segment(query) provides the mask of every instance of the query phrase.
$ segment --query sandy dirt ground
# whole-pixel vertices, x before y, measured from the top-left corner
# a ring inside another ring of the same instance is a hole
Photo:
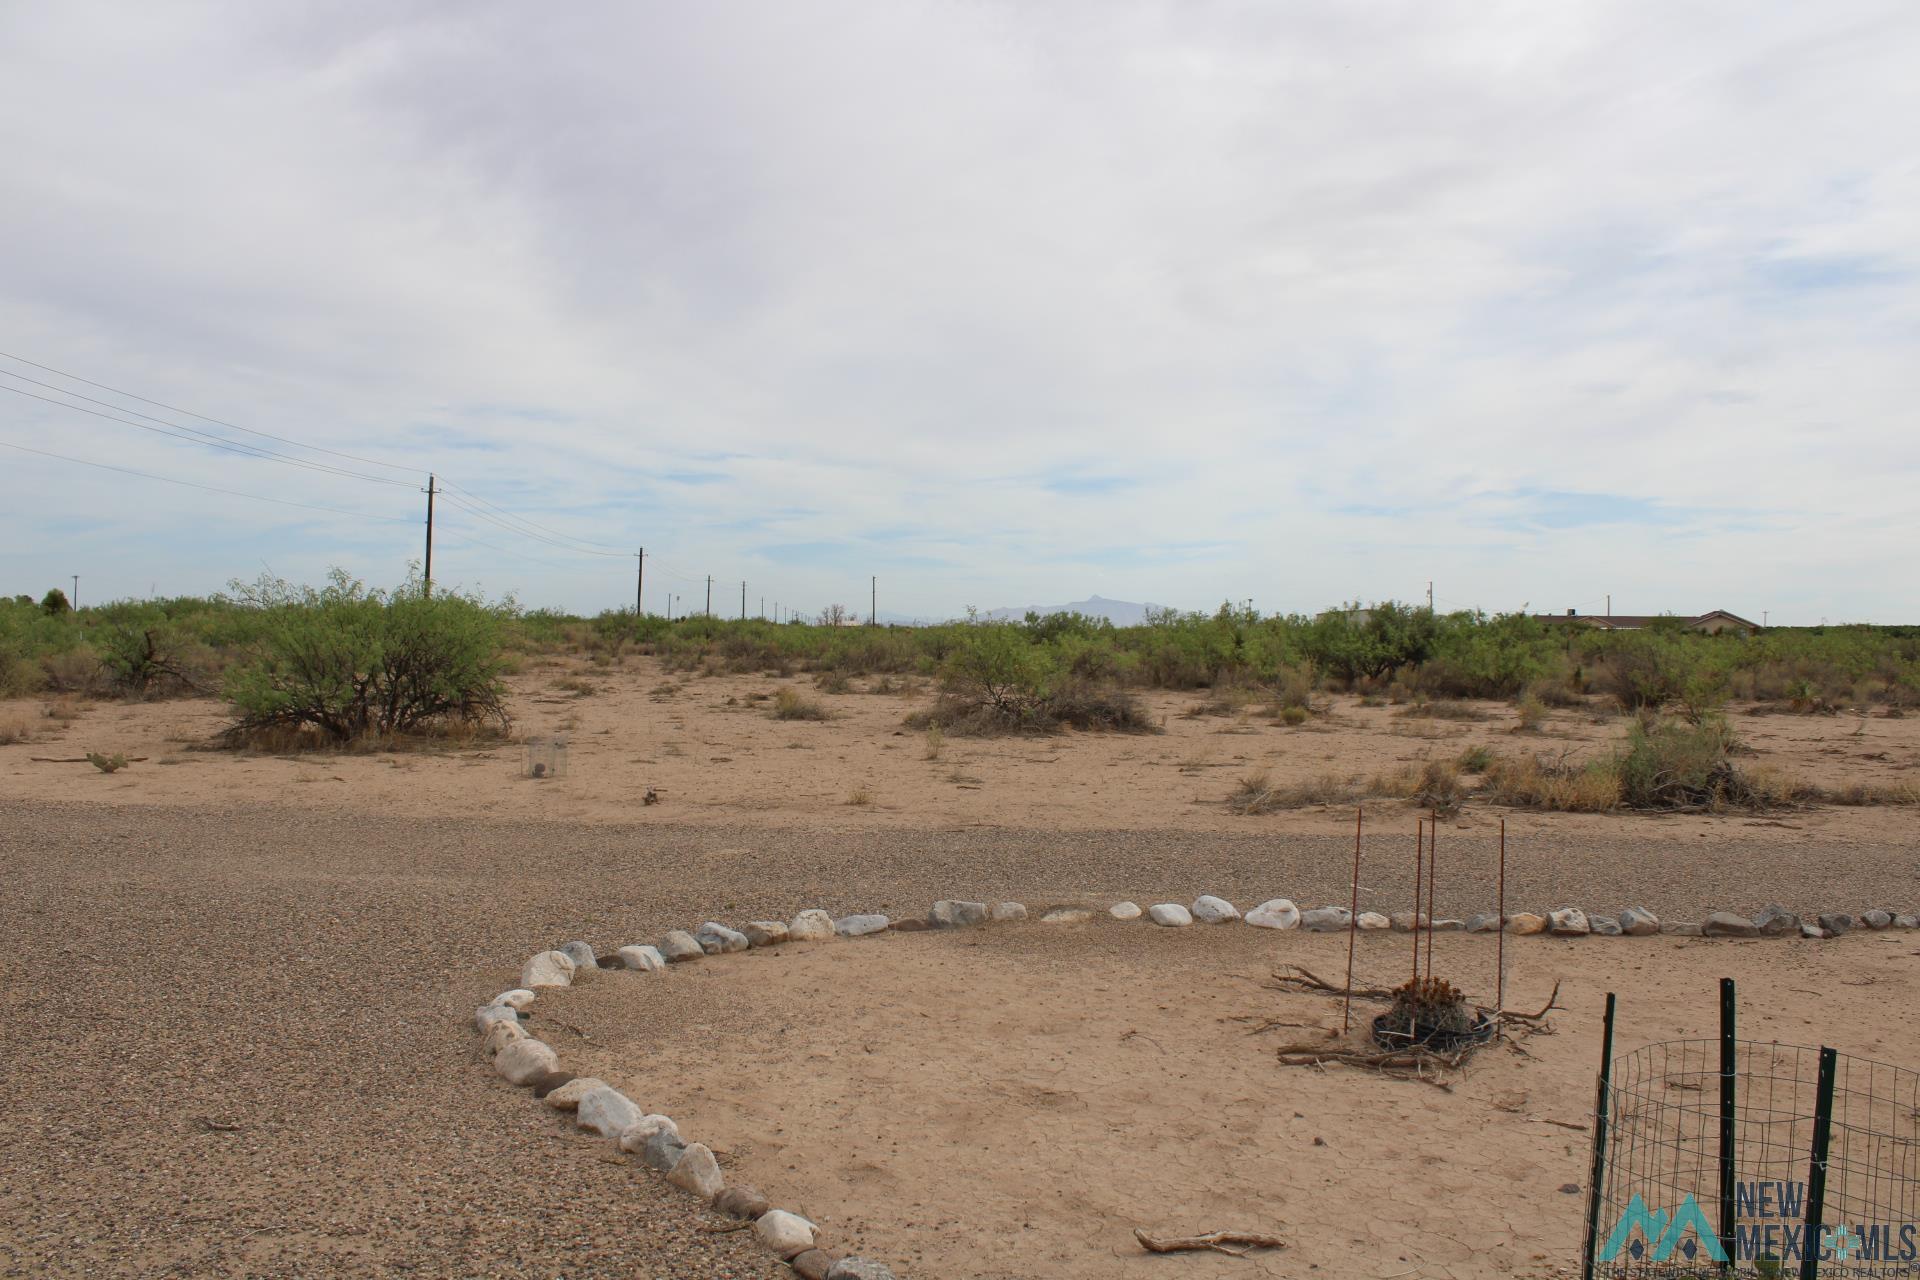
[[[569,767],[566,778],[530,780],[523,742],[397,755],[239,755],[200,749],[228,721],[224,706],[209,700],[129,704],[22,700],[0,703],[0,727],[29,731],[32,740],[0,747],[0,797],[98,799],[117,804],[220,806],[261,802],[320,811],[547,819],[578,822],[802,826],[857,830],[996,826],[1047,830],[1320,831],[1328,816],[1316,809],[1244,818],[1221,804],[1241,777],[1264,770],[1283,783],[1336,775],[1365,779],[1483,744],[1496,752],[1580,755],[1606,749],[1626,732],[1623,718],[1580,710],[1556,710],[1538,733],[1515,733],[1511,706],[1472,703],[1477,720],[1432,720],[1345,696],[1332,699],[1330,713],[1293,728],[1258,715],[1190,716],[1205,694],[1148,694],[1147,701],[1164,732],[1152,735],[1077,734],[994,740],[947,738],[931,760],[925,735],[903,727],[905,715],[931,701],[925,681],[915,696],[858,692],[877,683],[864,677],[846,694],[821,694],[810,678],[668,674],[652,659],[634,658],[618,669],[553,658],[512,678],[516,739],[567,738]],[[1751,715],[1736,707],[1732,719],[1755,753],[1748,763],[1826,785],[1914,782],[1920,774],[1920,717]],[[1821,808],[1778,819],[1733,815],[1685,820],[1689,839],[1746,840],[1757,830],[1788,844],[1887,840],[1911,835],[1915,810]],[[1681,821],[1609,816],[1509,814],[1510,829],[1568,834],[1671,829]],[[766,707],[783,686],[814,696],[834,714],[825,722],[774,720]],[[145,758],[109,777],[86,765],[34,763],[33,757],[79,757],[89,750]],[[1470,803],[1462,818],[1468,829],[1486,829],[1496,811]],[[1383,818],[1406,808],[1378,801]],[[650,788],[662,803],[642,805]]]
[[[489,1073],[474,1054],[470,1010],[512,984],[527,954],[578,937],[605,949],[711,919],[785,918],[805,906],[918,915],[936,897],[1054,900],[1345,900],[1350,815],[1319,811],[1238,819],[1217,804],[1241,771],[1264,764],[1281,777],[1375,770],[1479,741],[1518,742],[1500,720],[1426,723],[1344,703],[1319,730],[1184,715],[1193,698],[1158,698],[1165,735],[946,743],[938,760],[900,722],[911,701],[867,692],[824,696],[839,717],[823,724],[775,722],[751,701],[781,683],[759,676],[669,680],[643,665],[601,676],[555,667],[518,676],[519,733],[571,735],[570,775],[541,783],[522,777],[520,745],[396,755],[246,756],[197,749],[223,720],[214,703],[13,703],[0,707],[0,729],[28,737],[0,748],[0,996],[8,1010],[8,1047],[0,1056],[0,1275],[778,1276],[779,1267],[652,1175],[618,1163]],[[652,1034],[647,1053],[702,1052],[685,1070],[721,1072],[791,1038],[801,1062],[911,1053],[887,1012],[922,1002],[939,969],[807,978],[807,966],[933,956],[991,984],[1031,984],[1036,1019],[977,1003],[949,980],[935,1043],[1009,1046],[975,1056],[993,1091],[968,1094],[996,1154],[1047,1115],[1026,1061],[1086,1055],[1105,1099],[1140,1092],[1139,1116],[1191,1106],[1174,1074],[1128,1077],[1110,1042],[1126,1024],[1172,1050],[1202,1042],[1252,1056],[1238,1094],[1219,1076],[1211,1109],[1253,1124],[1245,1099],[1324,1083],[1275,1077],[1261,1038],[1237,1039],[1210,1020],[1271,997],[1248,987],[1270,964],[1256,933],[1173,935],[1043,935],[1033,928],[1020,946],[890,936],[840,957],[749,958],[666,976],[640,1024],[589,1007],[551,1034],[567,1062]],[[1798,911],[1920,908],[1913,810],[1819,810],[1779,819],[1514,817],[1511,901],[1610,910],[1638,902],[1672,918],[1781,902]],[[816,1177],[848,1180],[845,1200],[804,1186],[847,1245],[884,1245],[909,1265],[949,1247],[932,1214],[902,1219],[867,1206],[886,1180],[859,1167],[908,1133],[874,1122],[811,1136]],[[1827,779],[1911,776],[1915,722],[1766,716],[1739,721],[1765,757]],[[1472,807],[1442,830],[1439,911],[1460,916],[1492,905],[1494,814]],[[1410,901],[1412,812],[1392,805],[1369,811],[1364,896],[1389,910]],[[1331,1151],[1376,1151],[1360,1128],[1370,1092],[1338,1128],[1339,1094],[1257,1122],[1322,1121]],[[1809,966],[1876,956],[1877,938],[1709,953]],[[1528,749],[1599,749],[1617,728],[1563,713]],[[1571,1249],[1561,1216],[1511,1231],[1514,1266]],[[1081,1238],[1093,1250],[1140,1204],[1117,1180]],[[787,968],[803,979],[781,1005],[724,975]],[[117,774],[30,759],[90,750],[145,756]],[[1097,1151],[1057,1176],[1071,1188],[1130,1158]],[[1597,942],[1578,956],[1692,957],[1671,941],[1632,951]],[[1871,1053],[1870,1029],[1822,1013],[1831,1040]],[[1379,1104],[1416,1119],[1434,1102],[1397,1085]],[[660,1100],[647,1057],[608,1065]],[[792,1115],[833,1103],[794,1078]],[[1528,1108],[1556,1116],[1585,1102],[1545,1091]],[[1845,1000],[1850,990],[1811,970],[1799,988]],[[1018,1215],[988,1222],[981,1230],[1037,1241]],[[1193,1007],[1144,1002],[1189,982]],[[764,1163],[766,1146],[747,1131],[737,1158]],[[1520,1144],[1529,1169],[1566,1156]],[[1569,972],[1588,1002],[1603,973]],[[1764,1016],[1811,1016],[1802,1005],[1772,1003]],[[687,991],[712,995],[712,1007],[671,1003]],[[612,981],[565,999],[612,999]],[[688,1114],[732,1123],[695,1097]],[[1315,1219],[1280,1208],[1291,1234]],[[1126,1055],[1162,1057],[1133,1037]],[[1591,1056],[1568,1050],[1575,1080]],[[1215,1261],[1169,1263],[1184,1276]]]
[[[1754,1040],[1820,1043],[1891,1063],[1920,1058],[1920,1026],[1886,1014],[1920,1000],[1920,935],[1860,935],[1819,943],[1510,939],[1509,1006],[1537,1011],[1563,981],[1550,1032],[1479,1053],[1448,1092],[1359,1070],[1281,1067],[1276,1043],[1323,1040],[1341,1027],[1340,1001],[1269,989],[1270,974],[1291,964],[1340,977],[1346,938],[1217,926],[1174,931],[1098,919],[1090,925],[1031,924],[962,933],[914,934],[718,957],[659,977],[610,973],[539,1008],[588,1032],[587,1067],[716,1148],[729,1172],[914,1275],[962,1278],[1301,1275],[1445,1277],[1564,1274],[1577,1261],[1603,994],[1620,996],[1619,1049],[1698,1034],[1713,1025],[1720,976],[1739,982],[1743,1034]],[[1290,1247],[1251,1259],[1150,1256],[1133,1241],[1135,1226],[1163,1236],[1238,1229],[1283,1235]],[[1440,935],[1434,969],[1492,1000],[1493,939]],[[1368,982],[1403,982],[1410,961],[1407,936],[1365,937],[1357,968]]]

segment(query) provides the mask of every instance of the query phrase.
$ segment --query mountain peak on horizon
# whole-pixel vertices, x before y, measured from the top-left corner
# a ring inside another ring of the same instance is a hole
[[[1029,613],[1045,616],[1060,613],[1078,613],[1089,617],[1104,618],[1116,626],[1132,626],[1144,624],[1148,610],[1156,610],[1163,607],[1150,603],[1139,603],[1107,598],[1095,593],[1085,599],[1064,604],[999,608],[984,612],[981,616],[993,621],[1019,621]]]

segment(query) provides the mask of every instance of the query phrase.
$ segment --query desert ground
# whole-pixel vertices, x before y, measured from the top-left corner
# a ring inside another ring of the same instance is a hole
[[[516,741],[390,754],[264,755],[205,750],[225,714],[216,702],[0,704],[0,808],[0,987],[10,1011],[1,1108],[0,1275],[779,1276],[785,1269],[656,1176],[566,1128],[478,1060],[469,1019],[535,951],[580,937],[604,949],[712,919],[786,918],[802,907],[915,915],[942,896],[1050,902],[1345,900],[1352,811],[1315,808],[1244,818],[1220,803],[1244,773],[1368,775],[1472,746],[1571,753],[1605,750],[1620,721],[1557,710],[1540,734],[1511,733],[1511,710],[1487,703],[1471,721],[1424,719],[1346,699],[1298,729],[1255,717],[1189,716],[1198,695],[1153,695],[1163,734],[943,741],[937,753],[902,718],[931,694],[821,694],[833,720],[778,722],[764,708],[779,678],[672,674],[639,659],[617,669],[538,665],[515,676]],[[957,937],[912,934],[693,966],[643,988],[638,975],[604,974],[546,1006],[560,1052],[715,1135],[727,1172],[813,1208],[841,1246],[873,1252],[907,1275],[1543,1275],[1576,1259],[1583,1136],[1528,1117],[1580,1122],[1590,1097],[1596,1000],[1611,988],[1636,1014],[1622,1044],[1709,1027],[1713,978],[1739,979],[1761,1032],[1904,1063],[1920,1057],[1911,1020],[1918,934],[1892,933],[1810,942],[1514,939],[1509,950],[1523,997],[1567,978],[1554,1034],[1530,1040],[1531,1061],[1488,1054],[1449,1095],[1419,1084],[1281,1067],[1237,1015],[1325,1020],[1326,1008],[1260,986],[1279,965],[1327,963],[1328,940],[1228,926],[1179,932],[1098,922],[1061,930],[1033,923]],[[1507,814],[1512,906],[1648,907],[1671,919],[1780,903],[1796,910],[1920,909],[1920,842],[1913,808],[1816,808],[1771,817]],[[1757,762],[1824,783],[1909,779],[1920,758],[1920,719],[1742,715]],[[1491,909],[1498,811],[1472,801],[1440,828],[1440,913]],[[1369,804],[1362,905],[1409,907],[1414,811],[1388,800]],[[1249,1218],[1294,1242],[1259,1263],[1185,1255],[1145,1262],[1127,1254],[1126,1231],[1254,1227]],[[1436,952],[1478,996],[1487,938],[1441,937]],[[522,738],[567,735],[566,777],[526,778]],[[131,757],[115,774],[64,761],[90,750]],[[1391,974],[1394,938],[1362,953]]]

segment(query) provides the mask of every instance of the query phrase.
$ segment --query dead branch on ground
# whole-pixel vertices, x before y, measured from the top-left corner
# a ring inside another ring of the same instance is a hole
[[[1270,989],[1294,992],[1304,992],[1341,997],[1351,996],[1355,998],[1388,1001],[1394,997],[1390,989],[1378,987],[1341,987],[1330,983],[1301,966],[1289,965],[1293,973],[1274,972],[1273,981],[1265,985]]]
[[[1151,1235],[1141,1228],[1134,1228],[1134,1235],[1144,1249],[1154,1253],[1167,1253],[1183,1251],[1214,1251],[1241,1258],[1254,1248],[1284,1248],[1286,1243],[1278,1236],[1252,1232],[1218,1231],[1193,1236],[1177,1237],[1162,1237]]]

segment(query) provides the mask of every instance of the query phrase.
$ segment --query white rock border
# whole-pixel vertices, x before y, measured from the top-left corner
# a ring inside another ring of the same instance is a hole
[[[837,1280],[893,1280],[894,1273],[883,1263],[855,1256],[840,1257],[822,1248],[817,1227],[799,1214],[776,1208],[750,1187],[729,1188],[708,1146],[684,1139],[672,1118],[651,1113],[602,1082],[565,1073],[553,1048],[526,1033],[525,1015],[542,989],[571,986],[576,978],[606,969],[649,974],[706,956],[801,942],[827,943],[884,933],[971,928],[1027,922],[1024,904],[941,899],[923,919],[896,921],[875,912],[833,917],[817,908],[800,911],[791,922],[753,921],[738,931],[712,920],[692,932],[671,931],[657,944],[621,945],[612,965],[578,940],[534,954],[521,968],[519,984],[476,1009],[471,1020],[485,1059],[508,1084],[531,1088],[545,1110],[602,1135],[717,1211],[752,1220],[756,1238],[799,1272]],[[1638,937],[1651,936],[1832,938],[1860,926],[1871,931],[1920,928],[1920,913],[1819,914],[1810,922],[1776,904],[1750,918],[1727,912],[1711,912],[1703,923],[1663,922],[1646,908],[1628,907],[1617,916],[1597,915],[1569,905],[1538,912],[1512,912],[1500,921],[1491,913],[1431,923],[1436,930],[1568,937]],[[1243,915],[1226,899],[1203,893],[1191,908],[1165,901],[1144,912],[1132,901],[1111,904],[1104,914],[1117,923],[1148,920],[1174,928],[1190,927],[1195,918],[1279,931],[1301,930],[1304,917],[1339,921],[1337,931],[1346,931],[1347,908],[1332,906],[1304,912],[1289,898],[1269,898]],[[1406,932],[1427,922],[1407,913],[1360,912],[1361,930]],[[1071,905],[1050,908],[1039,917],[1039,924],[1090,923],[1096,909]],[[1303,931],[1318,931],[1310,918]]]

